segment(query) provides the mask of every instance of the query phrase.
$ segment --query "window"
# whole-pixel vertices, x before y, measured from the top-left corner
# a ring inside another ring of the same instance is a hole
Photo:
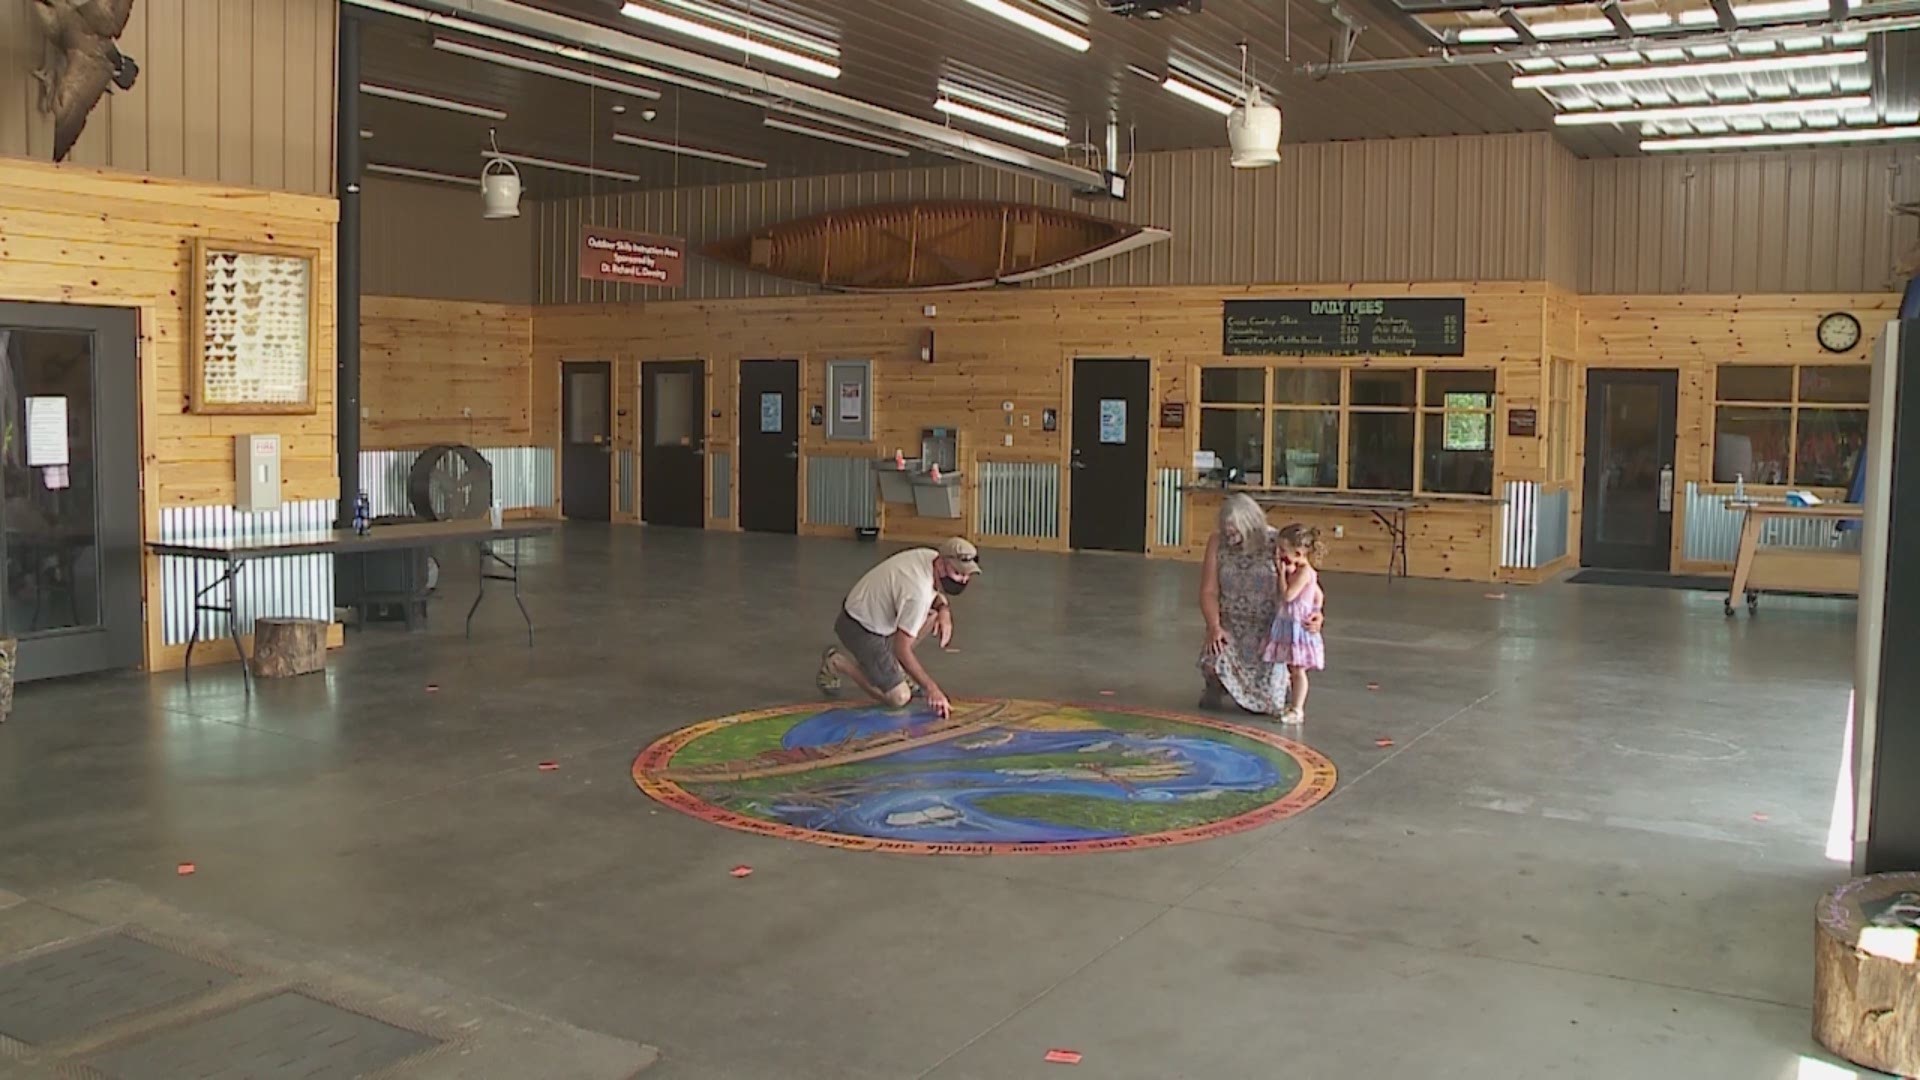
[[[1574,361],[1564,358],[1555,358],[1551,361],[1548,392],[1547,425],[1548,480],[1554,483],[1566,483],[1572,481],[1574,437],[1571,406],[1575,377]]]
[[[1481,495],[1492,494],[1495,371],[1489,370],[1426,370],[1411,368],[1221,367],[1200,372],[1199,449],[1215,453],[1232,482],[1253,487]]]
[[[1865,365],[1726,365],[1716,370],[1713,482],[1841,488],[1850,485],[1853,468],[1866,439],[1870,372]]]

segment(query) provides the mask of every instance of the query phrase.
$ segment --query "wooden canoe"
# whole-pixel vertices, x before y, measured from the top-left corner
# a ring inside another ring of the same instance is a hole
[[[1042,206],[980,201],[917,201],[856,207],[778,224],[703,246],[705,256],[768,274],[837,291],[861,292],[965,290],[1024,282],[1064,272],[1171,238],[1170,232]]]

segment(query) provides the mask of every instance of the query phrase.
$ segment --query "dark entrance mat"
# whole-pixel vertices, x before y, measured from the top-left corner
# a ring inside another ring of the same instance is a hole
[[[206,992],[233,982],[236,977],[218,968],[125,935],[111,934],[10,962],[0,969],[0,1033],[29,1045],[43,1045],[76,1036],[96,1026]]]
[[[284,992],[218,1015],[140,1039],[90,1061],[91,1066],[116,1080],[171,1080],[185,1076],[210,1080],[350,1080],[394,1065],[435,1048],[438,1039],[376,1020],[294,992]]]
[[[1569,583],[1656,588],[1726,593],[1730,588],[1730,578],[1712,576],[1595,568],[1581,570],[1568,579]]]

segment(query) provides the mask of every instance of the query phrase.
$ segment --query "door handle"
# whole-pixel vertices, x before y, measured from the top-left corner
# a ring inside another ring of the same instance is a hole
[[[1087,467],[1085,463],[1077,459],[1070,462],[1071,468],[1078,469],[1083,469]]]
[[[1667,464],[1661,468],[1659,479],[1659,513],[1671,513],[1673,508],[1673,501],[1675,478],[1675,471],[1672,464]]]
[[[790,452],[783,456],[788,460],[799,460],[800,454],[797,452]]]

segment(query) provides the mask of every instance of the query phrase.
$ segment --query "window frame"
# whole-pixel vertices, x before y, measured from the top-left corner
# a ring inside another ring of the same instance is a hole
[[[1195,418],[1192,450],[1199,450],[1200,415],[1208,411],[1256,411],[1261,417],[1262,446],[1261,483],[1237,485],[1247,490],[1280,493],[1394,495],[1434,499],[1494,501],[1503,449],[1497,421],[1502,391],[1501,367],[1482,364],[1378,364],[1366,362],[1317,362],[1332,358],[1292,358],[1300,363],[1195,363],[1191,383],[1195,388]],[[1484,450],[1450,451],[1457,453],[1489,453],[1492,462],[1490,491],[1484,494],[1431,491],[1425,483],[1426,416],[1439,415],[1443,438],[1447,415],[1472,415],[1484,417],[1488,440]],[[1275,465],[1284,460],[1283,451],[1274,444],[1274,421],[1278,413],[1331,414],[1337,414],[1337,443],[1339,455],[1336,486],[1275,484]],[[1352,486],[1352,419],[1355,414],[1395,415],[1408,417],[1412,425],[1411,454],[1412,485],[1409,489],[1359,488]],[[1483,408],[1425,404],[1429,373],[1484,373],[1492,377]],[[1280,402],[1275,399],[1276,378],[1279,372],[1307,370],[1337,372],[1340,381],[1337,403]],[[1354,373],[1367,371],[1412,372],[1414,377],[1412,400],[1403,405],[1353,405]],[[1204,397],[1205,373],[1209,369],[1259,370],[1264,374],[1262,402],[1211,402]]]
[[[1777,484],[1746,483],[1747,487],[1770,491],[1804,487],[1834,491],[1841,490],[1841,486],[1803,484],[1797,479],[1800,443],[1800,420],[1802,411],[1856,412],[1867,416],[1871,402],[1802,401],[1803,370],[1825,368],[1861,368],[1864,364],[1844,362],[1812,363],[1778,363],[1743,361],[1721,361],[1714,364],[1713,381],[1705,455],[1708,483],[1729,487],[1733,481],[1719,481],[1713,474],[1714,453],[1719,441],[1719,422],[1722,408],[1784,410],[1788,412],[1785,482]],[[1724,371],[1729,367],[1784,369],[1791,375],[1787,399],[1770,401],[1722,398],[1721,387]]]

